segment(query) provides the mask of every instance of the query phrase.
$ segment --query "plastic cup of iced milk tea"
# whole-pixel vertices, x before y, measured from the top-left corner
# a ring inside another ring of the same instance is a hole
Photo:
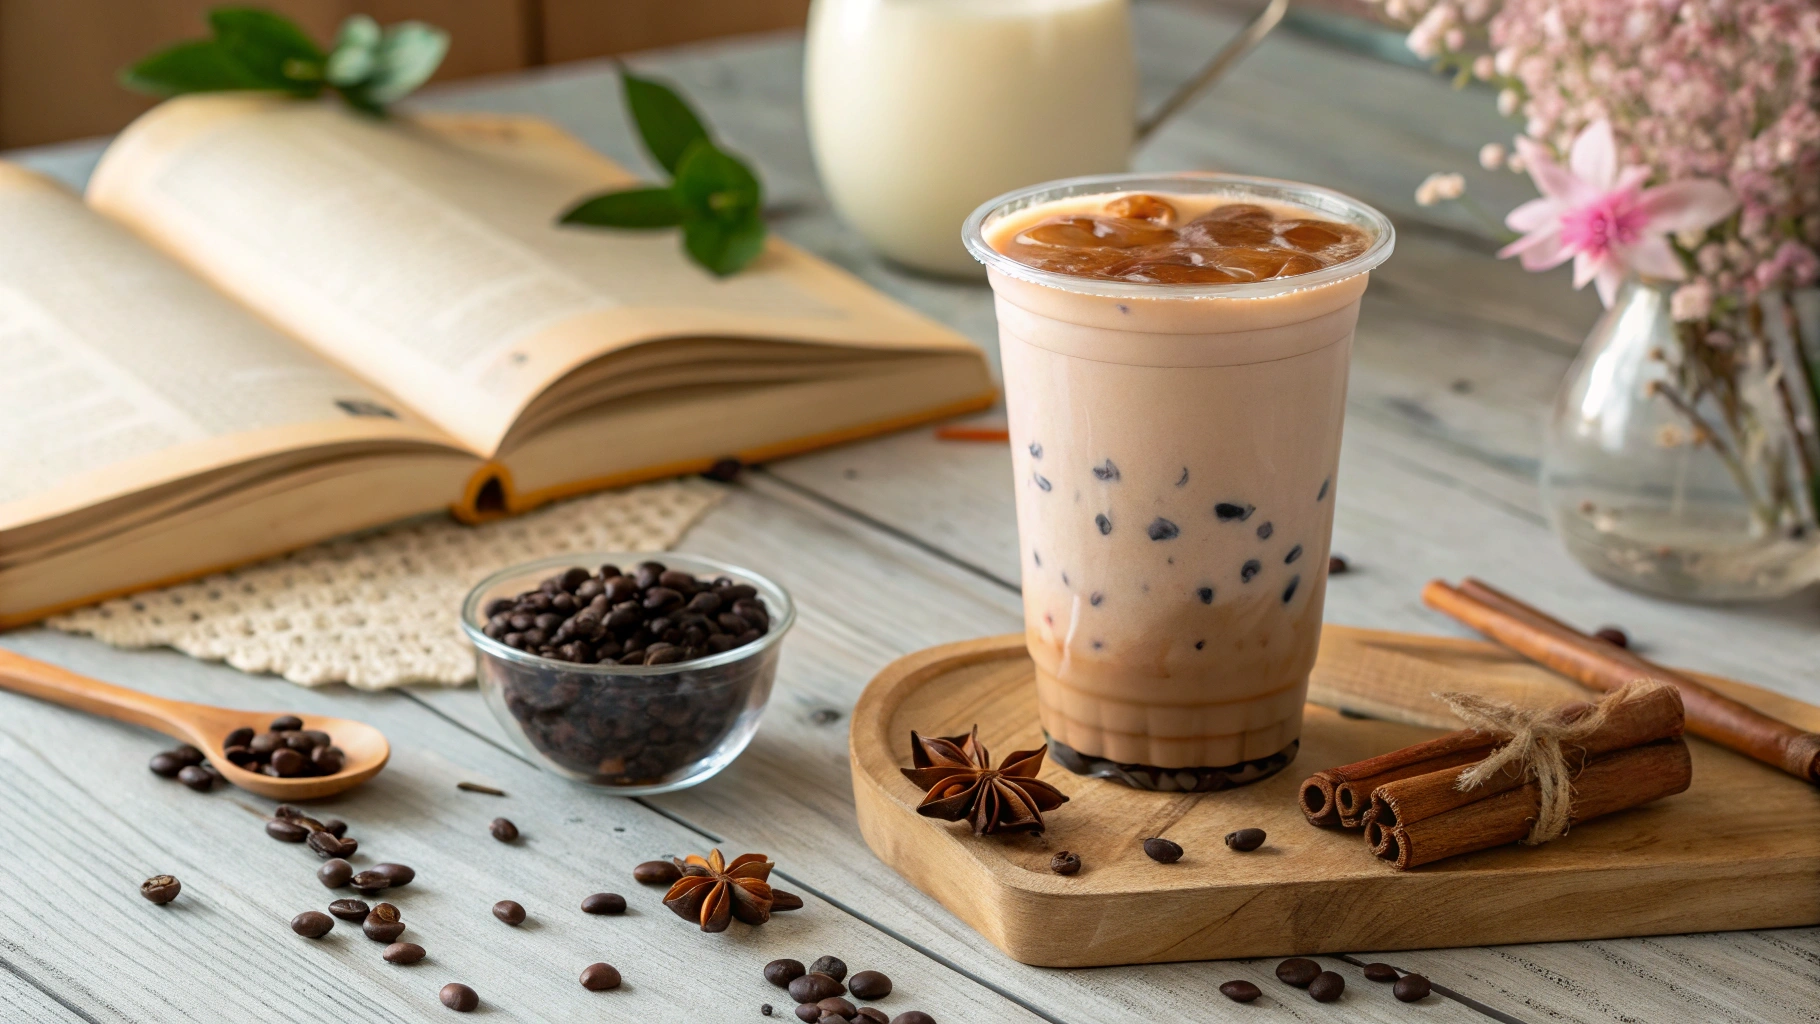
[[[1027,645],[1035,665],[1040,716],[1057,762],[1079,773],[1162,791],[1209,791],[1259,781],[1287,766],[1298,747],[1308,677],[1318,652],[1351,342],[1368,274],[1393,252],[1394,229],[1378,211],[1333,191],[1294,183],[1242,177],[1111,175],[1052,182],[1009,193],[980,206],[964,225],[964,243],[987,270],[995,295],[1012,447]]]

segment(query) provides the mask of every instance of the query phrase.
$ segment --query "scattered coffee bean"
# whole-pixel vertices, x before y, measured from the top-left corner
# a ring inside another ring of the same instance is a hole
[[[153,773],[168,778],[176,778],[187,765],[178,757],[174,751],[160,751],[151,758],[148,766]]]
[[[489,826],[489,831],[496,840],[509,843],[518,839],[520,833],[515,824],[503,817],[494,819]]]
[[[344,837],[348,826],[343,820],[330,818],[321,821],[321,830],[326,831],[338,838]],[[379,865],[379,867],[386,867],[386,865]]]
[[[839,959],[830,955],[826,955],[819,958],[809,965],[808,969],[809,973],[820,973],[829,976],[838,982],[843,980],[847,973],[847,965]]]
[[[332,930],[334,922],[330,916],[321,912],[312,910],[300,913],[291,920],[290,927],[298,935],[313,939],[321,937]]]
[[[457,788],[461,790],[503,797],[507,795],[504,791],[497,788],[477,783],[463,781],[457,783]]]
[[[310,830],[295,822],[281,818],[273,818],[266,823],[265,828],[268,835],[281,841],[295,843],[304,842],[310,834]]]
[[[760,1010],[761,1015],[769,1017],[774,1015],[773,1005],[766,1003],[761,1005]]]
[[[855,973],[847,982],[850,993],[856,997],[868,1001],[882,999],[892,991],[892,982],[887,976],[877,971],[868,970]]]
[[[1331,555],[1329,561],[1329,575],[1338,575],[1347,573],[1349,569],[1348,561],[1342,556],[1338,555]]]
[[[142,897],[155,904],[167,904],[176,898],[181,890],[181,883],[172,875],[157,875],[145,880],[140,887]]]
[[[850,1020],[857,1012],[857,1008],[848,1000],[839,996],[835,996],[818,1001],[817,1005],[824,1015],[831,1014],[841,1018]]]
[[[628,904],[623,896],[613,893],[596,893],[585,897],[581,904],[581,909],[586,913],[600,915],[615,915],[624,913]]]
[[[324,859],[351,857],[356,851],[359,844],[353,838],[337,837],[325,831],[317,830],[309,833],[306,841],[311,849]]]
[[[363,933],[373,941],[388,943],[396,941],[406,927],[397,908],[389,903],[376,904],[363,921]]]
[[[369,896],[390,887],[391,883],[389,876],[383,873],[369,869],[354,874],[348,879],[348,883],[354,888]]]
[[[333,889],[346,885],[355,874],[352,865],[344,859],[334,858],[323,863],[316,872],[316,877],[326,887]]]
[[[1596,638],[1621,648],[1629,648],[1629,637],[1623,629],[1613,626],[1608,626],[1598,629],[1594,635]]]
[[[1057,874],[1067,876],[1077,874],[1081,869],[1081,861],[1078,855],[1068,851],[1062,851],[1055,854],[1051,859],[1050,866],[1051,871]]]
[[[363,900],[348,898],[334,900],[329,906],[329,912],[340,919],[355,922],[363,922],[370,912],[368,904]]]
[[[526,913],[521,904],[511,900],[502,900],[494,904],[492,908],[492,914],[499,920],[509,925],[516,926],[522,923],[526,918]]]
[[[772,892],[773,898],[772,912],[784,912],[801,909],[804,904],[801,897],[785,891],[773,888]]]
[[[862,1021],[872,1024],[889,1024],[890,1018],[885,1012],[874,1007],[860,1007],[854,1019],[855,1024]]]
[[[1321,971],[1307,986],[1310,996],[1318,1002],[1327,1003],[1339,999],[1345,989],[1345,980],[1339,973],[1331,971]]]
[[[818,1024],[823,1013],[815,1003],[804,1003],[797,1006],[794,1011],[795,1016],[808,1024]]]
[[[1266,838],[1266,830],[1255,828],[1248,828],[1231,832],[1225,836],[1225,842],[1228,847],[1239,852],[1249,852],[1257,849],[1263,844]]]
[[[1276,975],[1279,980],[1296,987],[1306,988],[1323,971],[1317,962],[1304,958],[1290,958],[1279,963],[1276,968]]]
[[[1395,982],[1400,976],[1397,969],[1387,964],[1374,962],[1364,966],[1363,973],[1367,979],[1377,982]]]
[[[1232,980],[1222,984],[1219,989],[1221,993],[1235,1002],[1248,1003],[1260,997],[1261,991],[1258,986],[1247,980]]]
[[[650,885],[671,885],[682,876],[681,870],[673,861],[663,860],[654,860],[638,864],[633,870],[633,878],[640,883]]]
[[[189,765],[180,769],[177,776],[178,780],[190,789],[200,792],[206,792],[212,789],[216,776],[213,772],[200,765]]]
[[[1166,864],[1179,861],[1183,855],[1183,850],[1180,845],[1170,840],[1158,837],[1144,839],[1142,846],[1145,854],[1155,861]]]
[[[818,1006],[813,1009],[820,1013],[818,1020],[818,1024],[852,1024],[850,1019],[830,1011],[822,1010]]]
[[[389,963],[398,964],[415,964],[425,958],[426,952],[423,946],[414,943],[401,941],[389,944],[382,952],[382,958]]]
[[[611,965],[604,963],[595,963],[585,967],[580,976],[580,984],[590,991],[602,991],[619,987],[622,981],[620,972]]]
[[[787,987],[791,982],[807,973],[804,965],[798,960],[783,958],[768,963],[763,970],[764,977],[772,984],[781,988]]]
[[[458,1012],[470,1012],[478,1006],[479,998],[474,989],[462,983],[448,983],[439,991],[439,999],[445,1007]]]
[[[799,1003],[816,1003],[823,999],[843,994],[845,990],[841,983],[828,975],[815,972],[809,972],[789,982],[787,988],[789,995]]]
[[[1431,985],[1428,979],[1421,975],[1411,973],[1399,978],[1393,987],[1393,994],[1399,1001],[1408,1002],[1419,1001],[1431,993]]]
[[[935,1018],[922,1011],[912,1010],[899,1014],[891,1019],[890,1024],[936,1024]]]
[[[388,879],[390,886],[395,888],[405,886],[411,883],[415,877],[414,869],[406,865],[387,862],[375,865],[369,870]]]

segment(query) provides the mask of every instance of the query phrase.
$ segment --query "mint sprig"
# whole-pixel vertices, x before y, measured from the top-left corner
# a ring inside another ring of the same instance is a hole
[[[751,263],[763,250],[767,229],[762,216],[762,185],[748,164],[717,146],[698,115],[677,92],[664,84],[621,71],[626,103],[648,153],[673,177],[668,187],[646,185],[594,194],[574,204],[559,217],[560,223],[628,229],[682,228],[683,247],[691,259],[719,277],[729,276]]]
[[[128,88],[158,96],[245,90],[279,92],[299,98],[314,98],[327,89],[334,89],[351,107],[373,114],[382,114],[386,105],[404,97],[428,80],[446,55],[449,37],[445,31],[421,22],[407,21],[382,28],[368,15],[351,15],[341,27],[332,50],[327,53],[292,20],[261,8],[227,7],[212,9],[206,18],[213,37],[180,43],[142,59],[122,72],[121,81]]]

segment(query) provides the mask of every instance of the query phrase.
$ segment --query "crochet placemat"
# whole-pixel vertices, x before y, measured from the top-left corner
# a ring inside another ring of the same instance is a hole
[[[108,601],[51,618],[46,625],[66,632],[88,634],[117,647],[169,646],[200,659],[223,661],[243,671],[275,674],[306,687],[341,682],[364,690],[421,682],[461,685],[474,679],[474,654],[458,625],[458,606],[470,588],[490,573],[522,562],[570,551],[659,551],[671,545],[725,494],[722,487],[691,477],[560,502],[520,517],[469,528],[445,517],[418,520],[355,537],[316,545],[283,557],[173,586]]]

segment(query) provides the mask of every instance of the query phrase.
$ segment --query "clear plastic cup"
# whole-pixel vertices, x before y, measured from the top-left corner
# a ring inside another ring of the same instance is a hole
[[[1319,643],[1351,341],[1368,273],[1393,251],[1394,231],[1382,213],[1335,192],[1287,182],[1219,175],[1112,175],[1047,183],[1004,195],[979,208],[964,225],[964,242],[986,268],[995,293],[1015,477],[1027,644],[1036,666],[1038,706],[1056,760],[1075,771],[1164,791],[1205,791],[1256,781],[1283,769],[1296,755],[1308,677]],[[1346,262],[1294,277],[1223,284],[1160,284],[1090,279],[1035,269],[1000,253],[990,241],[1043,203],[1122,193],[1201,196],[1304,210],[1366,231],[1366,249]]]

